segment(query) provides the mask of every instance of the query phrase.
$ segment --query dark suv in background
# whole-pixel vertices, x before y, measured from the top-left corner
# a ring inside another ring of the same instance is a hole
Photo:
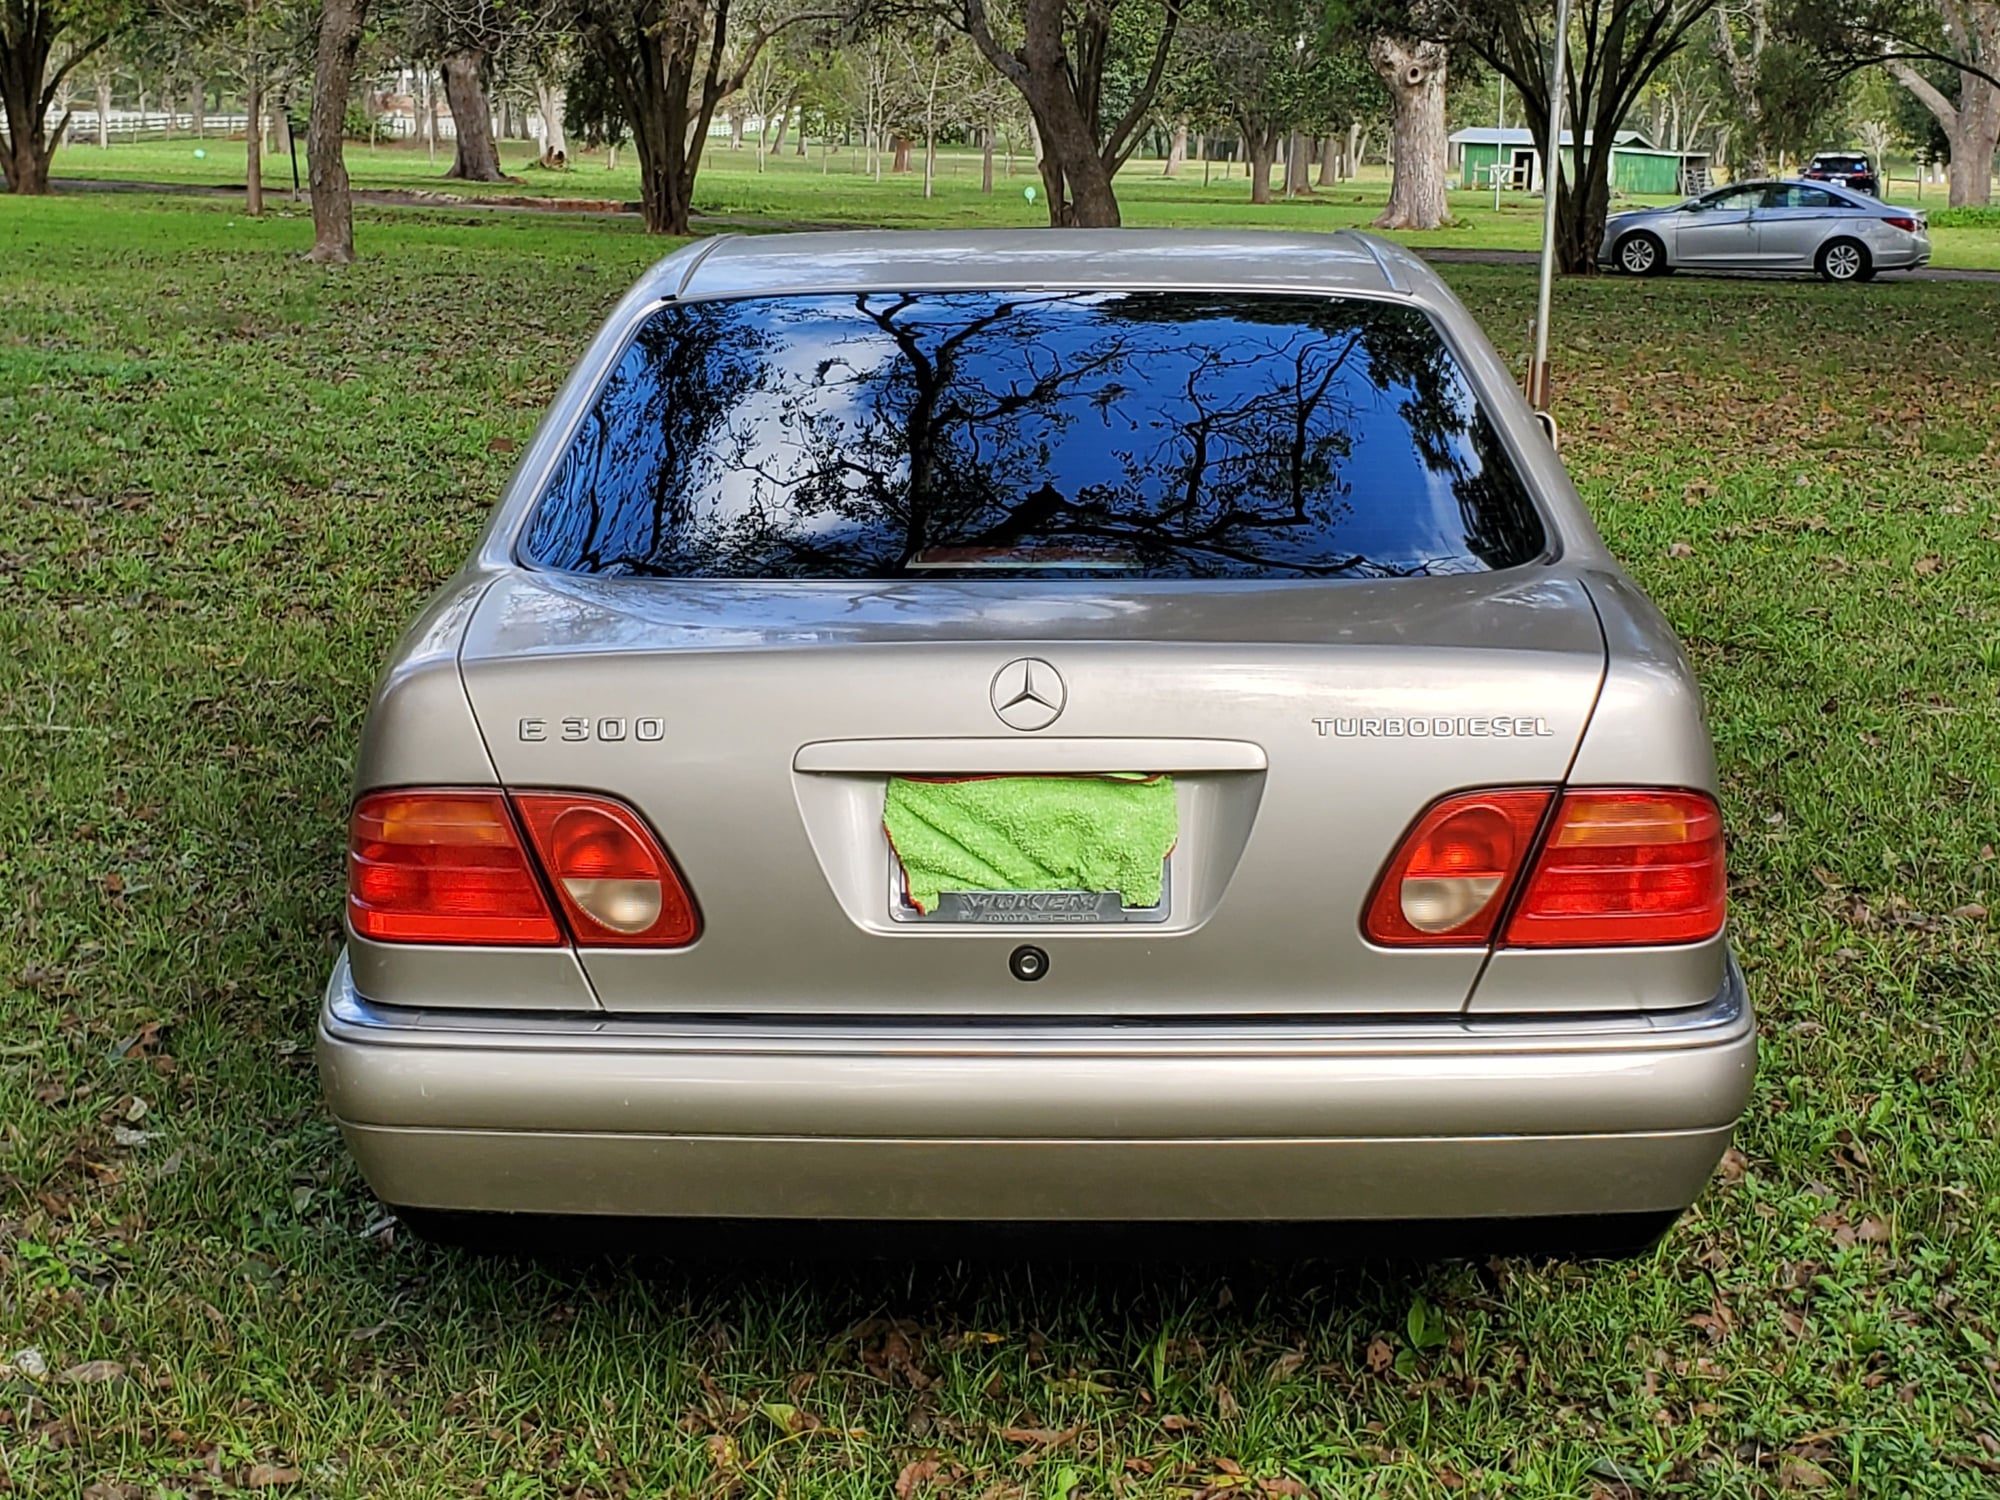
[[[1814,156],[1802,176],[1807,179],[1842,185],[1871,197],[1879,197],[1879,180],[1876,172],[1866,155],[1848,153],[1824,153]]]

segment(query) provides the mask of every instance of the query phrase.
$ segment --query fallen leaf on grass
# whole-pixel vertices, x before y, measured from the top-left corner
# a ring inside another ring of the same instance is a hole
[[[941,1466],[941,1461],[935,1457],[908,1462],[899,1473],[893,1487],[896,1500],[909,1500],[918,1488],[937,1474]]]
[[[1160,1422],[1163,1429],[1169,1432],[1197,1431],[1199,1424],[1197,1419],[1175,1414],[1161,1416]]]
[[[1830,1475],[1816,1464],[1789,1454],[1781,1457],[1777,1467],[1777,1482],[1781,1490],[1819,1489],[1825,1487],[1833,1482]]]
[[[1733,1326],[1734,1318],[1728,1307],[1718,1299],[1713,1305],[1711,1311],[1690,1316],[1686,1321],[1687,1325],[1700,1330],[1711,1343],[1720,1343],[1727,1337]]]
[[[75,1365],[63,1370],[58,1378],[63,1382],[75,1384],[101,1384],[122,1378],[126,1373],[126,1368],[122,1363],[111,1360],[92,1360]]]
[[[765,1416],[782,1430],[790,1434],[811,1431],[823,1425],[817,1416],[790,1403],[768,1402],[762,1404],[760,1409]]]
[[[1219,1418],[1224,1421],[1234,1421],[1239,1414],[1241,1408],[1229,1388],[1225,1384],[1218,1383],[1213,1390]]]
[[[1738,1149],[1732,1146],[1724,1154],[1719,1164],[1719,1173],[1725,1183],[1733,1184],[1742,1181],[1747,1172],[1748,1162],[1744,1154]]]
[[[1080,1425],[1059,1431],[1047,1428],[1010,1427],[1002,1430],[1000,1436],[1007,1441],[1051,1448],[1062,1446],[1074,1440],[1082,1430]]]
[[[243,1482],[245,1488],[276,1488],[297,1484],[301,1478],[300,1472],[293,1468],[260,1463],[251,1465],[246,1474]]]
[[[1366,1351],[1366,1364],[1371,1373],[1382,1374],[1392,1367],[1394,1360],[1394,1349],[1383,1339],[1379,1337],[1370,1342]]]
[[[1692,545],[1684,541],[1676,541],[1669,545],[1667,552],[1668,557],[1678,559],[1692,558],[1695,554],[1695,550]]]
[[[513,439],[505,437],[495,437],[489,441],[487,447],[489,452],[500,454],[512,453],[516,450],[517,444]]]

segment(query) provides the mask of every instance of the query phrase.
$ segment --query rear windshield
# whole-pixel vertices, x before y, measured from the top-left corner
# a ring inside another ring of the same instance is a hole
[[[1866,158],[1857,156],[1823,156],[1814,158],[1813,165],[1815,169],[1837,171],[1864,171],[1868,168]]]
[[[1526,562],[1544,550],[1536,511],[1457,363],[1426,315],[1405,306],[1357,300],[1179,292],[1020,292],[814,295],[671,304],[651,314],[609,379],[530,520],[522,551],[533,564],[578,573],[689,578],[835,579],[1117,576],[1148,578],[1382,577],[1483,571]]]

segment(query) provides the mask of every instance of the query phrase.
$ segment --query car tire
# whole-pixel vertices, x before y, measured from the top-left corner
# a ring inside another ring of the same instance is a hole
[[[1627,235],[1620,240],[1615,248],[1614,259],[1620,270],[1626,274],[1638,276],[1654,276],[1668,274],[1669,268],[1664,245],[1657,236],[1649,232],[1639,231]]]
[[[1867,248],[1857,240],[1843,237],[1829,241],[1819,249],[1815,264],[1818,274],[1828,282],[1845,283],[1866,281],[1873,278],[1874,268]]]

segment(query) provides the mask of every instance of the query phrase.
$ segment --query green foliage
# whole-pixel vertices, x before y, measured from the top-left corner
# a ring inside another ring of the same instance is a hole
[[[1775,155],[1799,156],[1811,153],[1843,120],[1851,91],[1851,79],[1830,80],[1811,51],[1798,44],[1780,41],[1768,43],[1758,59],[1755,87],[1759,110],[1759,127],[1765,146]]]
[[[1345,130],[1352,120],[1380,115],[1388,103],[1384,89],[1364,53],[1365,39],[1332,30],[1317,0],[1212,0],[1188,27],[1165,107],[1171,113],[1183,113],[1200,126],[1319,133]]]
[[[373,138],[379,131],[383,123],[382,117],[371,114],[360,101],[350,100],[343,118],[343,135],[351,140],[364,141]]]
[[[564,113],[567,134],[591,147],[616,147],[625,143],[631,129],[611,74],[600,54],[587,50],[581,53],[569,75]]]
[[[1976,229],[2000,231],[2000,206],[1962,206],[1940,208],[1927,213],[1928,221],[1931,229]]]

